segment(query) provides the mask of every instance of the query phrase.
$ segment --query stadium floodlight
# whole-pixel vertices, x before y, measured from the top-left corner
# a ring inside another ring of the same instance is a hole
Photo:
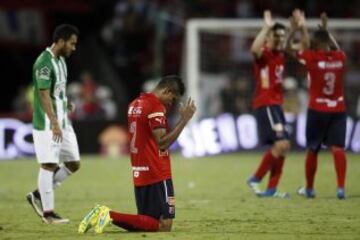
[[[198,107],[198,109],[191,121],[196,122],[203,117],[206,110],[204,106],[203,98],[205,94],[203,91],[204,84],[201,83],[202,79],[201,74],[201,60],[207,58],[205,53],[201,53],[202,46],[201,45],[201,34],[222,34],[237,33],[243,36],[251,37],[255,37],[256,32],[259,31],[263,24],[263,19],[245,19],[247,20],[237,19],[189,19],[186,24],[186,59],[185,63],[186,79],[188,93],[195,101]],[[354,34],[354,31],[360,31],[360,19],[329,19],[328,30],[331,30],[341,31],[341,36],[335,36],[343,39],[347,38],[359,40],[359,34]],[[307,19],[306,23],[310,30],[316,28],[321,21],[318,19]],[[289,26],[289,23],[287,19],[275,19],[276,21]],[[205,47],[206,51],[219,46],[215,44]]]

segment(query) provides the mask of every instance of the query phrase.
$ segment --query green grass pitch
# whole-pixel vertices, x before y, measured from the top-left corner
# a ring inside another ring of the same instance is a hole
[[[346,188],[347,199],[342,201],[337,199],[335,193],[336,187],[335,172],[331,155],[325,152],[320,155],[315,187],[317,195],[316,199],[308,200],[296,195],[296,190],[304,181],[304,153],[291,153],[286,161],[279,189],[291,193],[291,199],[262,199],[255,197],[246,184],[246,179],[255,169],[261,158],[260,153],[241,153],[195,159],[184,159],[178,155],[174,155],[172,164],[176,198],[176,217],[171,233],[128,233],[114,226],[109,226],[102,235],[97,235],[91,230],[85,235],[77,235],[77,226],[84,215],[97,203],[104,204],[115,210],[130,213],[136,213],[129,160],[125,157],[117,159],[104,158],[100,156],[83,156],[81,169],[56,190],[56,209],[62,216],[71,218],[70,224],[58,226],[43,224],[25,200],[25,194],[34,188],[37,180],[38,166],[35,159],[28,159],[0,162],[0,239],[156,239],[252,239],[256,240],[287,239],[360,239],[360,155],[348,154],[347,190]]]

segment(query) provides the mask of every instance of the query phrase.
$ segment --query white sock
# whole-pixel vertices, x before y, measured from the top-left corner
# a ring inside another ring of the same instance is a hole
[[[42,168],[40,168],[38,178],[38,188],[41,198],[43,210],[44,212],[53,211],[54,207],[54,200],[53,181],[53,177],[54,173],[51,171],[46,170]]]
[[[60,165],[60,169],[54,174],[53,181],[53,188],[54,190],[61,185],[61,184],[67,177],[71,175],[72,172],[64,165]]]

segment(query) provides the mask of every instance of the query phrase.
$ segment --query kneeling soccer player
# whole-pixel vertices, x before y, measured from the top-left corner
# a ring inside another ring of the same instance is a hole
[[[153,91],[149,93],[142,93],[140,96],[130,103],[128,110],[128,128],[130,147],[130,151],[134,182],[136,203],[138,211],[138,215],[126,214],[111,210],[105,206],[96,205],[85,217],[79,225],[78,233],[84,233],[94,226],[96,233],[102,233],[107,225],[111,222],[115,225],[130,231],[171,231],[172,224],[172,220],[175,216],[175,200],[171,174],[170,159],[168,148],[177,138],[193,115],[196,110],[193,100],[189,99],[184,105],[180,107],[180,118],[175,127],[170,132],[168,127],[166,113],[166,108],[174,104],[185,92],[185,87],[180,77],[171,75],[163,77]]]

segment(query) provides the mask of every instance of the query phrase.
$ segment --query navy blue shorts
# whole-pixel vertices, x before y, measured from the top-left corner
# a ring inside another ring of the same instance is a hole
[[[136,203],[138,211],[138,214],[149,216],[159,220],[161,215],[165,219],[170,219],[175,218],[175,201],[173,184],[171,179],[169,179],[156,183],[139,187],[135,187],[135,193]]]
[[[255,110],[255,115],[257,122],[257,126],[258,130],[259,138],[262,144],[272,144],[279,140],[288,139],[289,135],[286,129],[286,123],[283,111],[280,105],[273,105],[261,107]]]
[[[306,134],[307,148],[314,151],[318,151],[322,144],[329,146],[336,146],[343,147],[345,146],[346,128],[346,123],[347,117],[345,112],[339,112],[333,113],[321,112],[309,109],[307,113]]]

